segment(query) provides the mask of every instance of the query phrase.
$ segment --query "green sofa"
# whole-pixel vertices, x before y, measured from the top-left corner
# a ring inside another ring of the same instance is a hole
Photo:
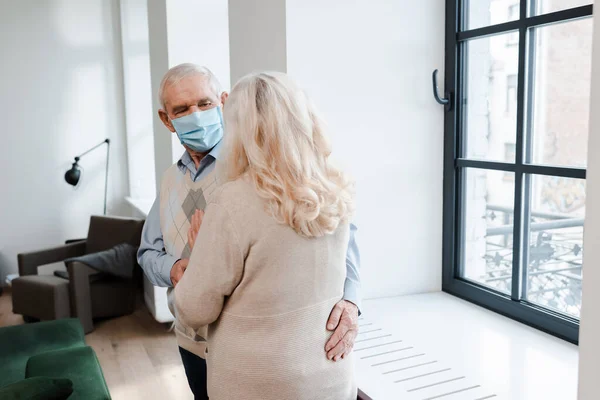
[[[63,319],[52,321],[0,328],[0,398],[51,398],[45,395],[36,397],[30,393],[41,390],[44,384],[64,388],[65,384],[73,388],[68,400],[81,399],[90,400],[111,399],[99,362],[93,350],[85,344],[82,326],[78,319]],[[65,398],[58,396],[53,398]]]

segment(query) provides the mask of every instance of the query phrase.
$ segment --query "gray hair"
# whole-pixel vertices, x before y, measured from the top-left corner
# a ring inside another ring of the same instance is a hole
[[[165,109],[165,101],[164,96],[166,87],[177,83],[183,79],[188,77],[197,75],[205,77],[208,79],[208,84],[217,97],[221,96],[222,91],[220,83],[214,74],[206,67],[191,63],[183,63],[169,69],[163,78],[161,82],[158,95],[161,106]]]

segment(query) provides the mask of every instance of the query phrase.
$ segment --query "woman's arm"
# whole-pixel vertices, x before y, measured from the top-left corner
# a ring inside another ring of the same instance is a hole
[[[175,304],[176,318],[185,325],[196,330],[215,321],[219,316],[222,310],[225,297],[230,295],[240,282],[243,271],[243,258],[240,244],[227,210],[216,203],[212,203],[206,209],[206,213],[202,221],[202,225],[196,238],[187,269],[183,277],[175,288]]]

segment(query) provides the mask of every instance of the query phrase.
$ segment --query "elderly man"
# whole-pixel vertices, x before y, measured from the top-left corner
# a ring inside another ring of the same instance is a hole
[[[219,182],[215,170],[220,157],[223,128],[221,109],[226,101],[228,94],[222,91],[216,77],[206,68],[192,64],[182,64],[170,69],[161,82],[159,95],[162,108],[158,112],[163,123],[169,130],[177,135],[186,150],[181,159],[166,171],[163,177],[160,192],[147,218],[142,234],[141,245],[138,254],[138,260],[149,280],[155,285],[163,287],[174,287],[182,277],[186,269],[191,251],[187,235],[195,209],[204,209]],[[346,260],[347,271],[343,300],[336,304],[327,323],[327,330],[334,331],[324,350],[329,359],[336,361],[351,352],[357,333],[358,308],[360,304],[359,252],[354,238],[356,227],[352,225]],[[190,387],[196,399],[207,399],[206,380],[206,363],[204,359],[206,331],[194,331],[176,322],[175,327],[180,352]]]

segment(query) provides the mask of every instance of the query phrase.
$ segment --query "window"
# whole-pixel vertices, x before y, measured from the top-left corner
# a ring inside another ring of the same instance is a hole
[[[504,147],[505,149],[505,160],[512,160],[516,159],[516,147],[515,143],[505,143]],[[504,172],[504,180],[507,181],[514,182],[514,173],[510,172]]]
[[[517,75],[511,74],[506,77],[506,112],[514,115],[516,113],[517,105]]]
[[[520,15],[520,8],[518,3],[514,0],[506,0],[502,1],[496,0],[463,0],[464,29],[475,29],[487,26],[518,20]]]
[[[585,188],[591,71],[592,29],[592,2],[579,0],[522,0],[517,4],[512,0],[447,0],[448,22],[458,21],[453,34],[446,38],[446,86],[454,90],[455,101],[445,117],[444,218],[444,290],[448,292],[575,343],[578,339],[583,271],[583,223],[585,215]]]
[[[520,3],[509,5],[508,10],[508,17],[507,21],[513,21],[519,19],[520,9]],[[518,30],[513,32],[509,33],[507,43],[508,46],[514,46],[518,45],[518,41],[519,35]]]
[[[559,11],[565,10],[570,8],[574,8],[589,5],[595,2],[592,0],[538,0],[532,5],[531,9],[534,10],[533,14],[538,15]]]
[[[507,21],[513,21],[518,19],[519,18],[520,10],[520,4],[518,3],[513,3],[515,4],[511,4],[508,8],[508,16]]]

